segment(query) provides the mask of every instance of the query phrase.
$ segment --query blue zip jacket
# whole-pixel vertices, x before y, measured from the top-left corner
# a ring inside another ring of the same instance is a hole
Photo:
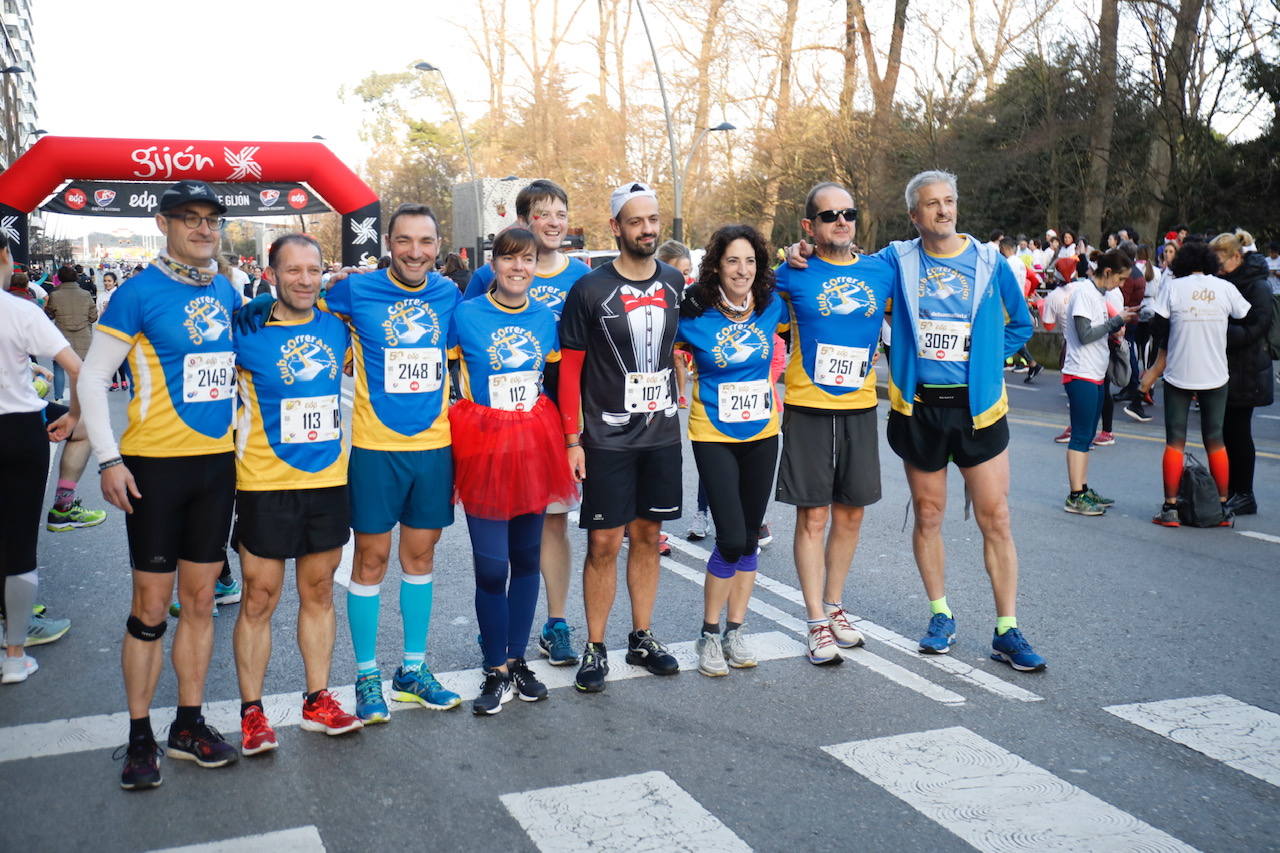
[[[985,428],[999,421],[1009,410],[1004,378],[1004,360],[1019,350],[1032,334],[1032,321],[1023,295],[1009,268],[999,253],[968,235],[964,235],[978,248],[975,282],[982,282],[974,297],[972,305],[969,368],[969,407],[975,429]],[[898,273],[890,322],[891,332],[889,397],[892,410],[907,416],[912,416],[917,382],[918,289],[914,286],[919,280],[923,257],[921,239],[895,242],[878,254],[896,266]]]

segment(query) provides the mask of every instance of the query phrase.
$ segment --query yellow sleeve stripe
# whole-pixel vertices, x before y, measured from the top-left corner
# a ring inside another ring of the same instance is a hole
[[[131,344],[136,343],[137,339],[137,335],[129,335],[112,327],[99,323],[96,327],[97,330],[104,332],[118,339]]]

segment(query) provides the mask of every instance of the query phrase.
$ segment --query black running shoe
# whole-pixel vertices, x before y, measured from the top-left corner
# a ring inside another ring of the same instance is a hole
[[[509,666],[510,678],[515,691],[520,700],[528,702],[535,702],[547,698],[548,692],[545,685],[537,679],[524,658],[516,658]]]
[[[112,755],[114,760],[125,759],[121,775],[121,788],[128,790],[143,790],[160,786],[162,780],[159,762],[161,751],[154,740],[150,738],[141,738],[131,741]]]
[[[168,757],[194,761],[201,767],[210,768],[220,767],[235,762],[239,756],[238,751],[225,740],[218,730],[206,724],[203,717],[199,717],[191,728],[181,731],[171,727],[168,737],[166,753]]]
[[[603,691],[609,669],[606,649],[603,643],[588,643],[584,649],[574,686],[579,692],[590,693]]]
[[[497,669],[484,669],[484,681],[480,693],[473,702],[473,714],[478,715],[493,715],[499,713],[503,705],[512,698],[512,682],[510,677]]]
[[[644,667],[653,675],[675,675],[679,670],[678,662],[662,643],[655,639],[648,630],[640,630],[631,633],[628,638],[628,651],[625,659],[627,663]]]

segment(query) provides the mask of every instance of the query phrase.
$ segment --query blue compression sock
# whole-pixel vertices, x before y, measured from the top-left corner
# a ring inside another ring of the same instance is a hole
[[[376,652],[376,644],[380,605],[380,589],[378,585],[364,585],[352,582],[348,588],[347,599],[347,611],[356,664],[357,674],[364,674],[377,671]]]
[[[413,575],[404,574],[402,578],[400,589],[400,610],[403,624],[404,638],[403,666],[407,669],[424,664],[433,598],[433,574]]]

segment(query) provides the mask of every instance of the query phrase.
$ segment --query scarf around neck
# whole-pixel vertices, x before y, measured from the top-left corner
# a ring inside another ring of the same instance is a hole
[[[203,286],[211,283],[218,272],[216,261],[211,261],[209,265],[203,268],[190,265],[177,261],[170,256],[165,251],[161,251],[154,261],[155,265],[172,278],[187,284]]]

